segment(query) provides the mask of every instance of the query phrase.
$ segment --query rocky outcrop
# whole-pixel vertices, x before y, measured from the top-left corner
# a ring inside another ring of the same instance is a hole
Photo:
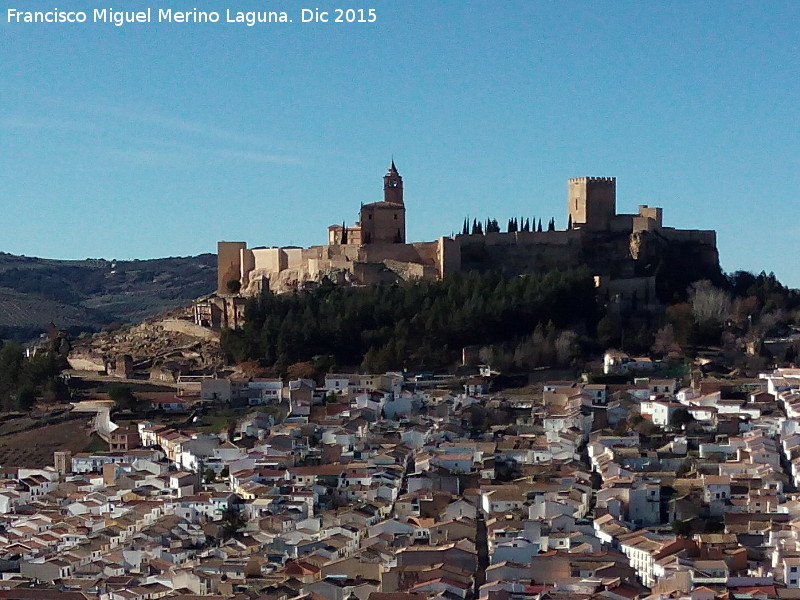
[[[101,373],[105,373],[106,369],[106,359],[102,354],[98,353],[91,349],[85,348],[72,350],[68,356],[67,360],[71,369],[78,371],[84,371]]]

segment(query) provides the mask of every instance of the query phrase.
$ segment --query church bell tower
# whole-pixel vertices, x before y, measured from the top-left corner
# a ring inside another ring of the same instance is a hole
[[[366,204],[361,207],[359,224],[361,235],[361,244],[379,244],[406,243],[405,218],[405,208],[403,198],[403,182],[392,159],[390,167],[384,178],[384,197],[382,201]]]
[[[403,205],[403,181],[397,170],[393,160],[392,161],[390,167],[384,178],[384,202]]]

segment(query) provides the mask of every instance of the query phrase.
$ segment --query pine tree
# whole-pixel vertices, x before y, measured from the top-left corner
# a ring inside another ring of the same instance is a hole
[[[555,223],[554,218],[551,218],[548,225],[548,231],[555,231]]]
[[[538,221],[538,226],[537,230],[538,232],[542,232],[543,231],[541,217]]]
[[[465,217],[463,224],[462,233],[463,235],[467,235],[469,233],[468,224],[468,217]]]
[[[471,234],[477,234],[478,232],[478,224],[476,219],[473,219]]]
[[[570,230],[572,229],[572,220],[571,213],[568,217],[567,229]]]
[[[344,221],[342,224],[342,229],[341,244],[345,245],[348,244],[348,232]]]

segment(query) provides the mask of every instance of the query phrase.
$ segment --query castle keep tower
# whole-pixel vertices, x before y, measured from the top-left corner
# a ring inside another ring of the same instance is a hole
[[[389,170],[384,177],[384,201],[367,204],[361,207],[360,216],[361,244],[387,243],[405,243],[406,239],[405,220],[405,209],[403,199],[403,181],[392,160]]]
[[[580,177],[568,179],[568,213],[572,229],[584,229],[590,231],[601,231],[608,230],[612,219],[616,213],[616,177]]]

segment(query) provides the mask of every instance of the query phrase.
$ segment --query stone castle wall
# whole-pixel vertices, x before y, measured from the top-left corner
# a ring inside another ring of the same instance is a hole
[[[437,242],[419,242],[421,243],[403,244],[375,244],[362,246],[359,255],[359,262],[372,263],[379,263],[388,260],[417,263],[430,266],[437,266],[438,261]]]
[[[340,244],[317,246],[306,248],[260,248],[248,249],[243,242],[219,242],[219,294],[228,293],[227,282],[233,279],[240,280],[243,295],[251,295],[261,290],[264,281],[268,282],[269,288],[274,291],[282,291],[307,282],[319,282],[324,276],[338,282],[368,285],[390,280],[414,278],[434,279],[443,276],[442,241],[406,244],[382,243],[364,245]],[[449,246],[451,265],[455,264],[453,247]]]
[[[691,243],[716,248],[716,232],[712,230],[682,230],[671,228],[663,228],[658,231],[668,242],[685,243]]]
[[[182,333],[190,336],[208,340],[219,341],[219,334],[199,325],[195,324],[194,322],[182,319],[166,319],[159,322],[164,331],[168,331]]]
[[[630,228],[610,226],[608,231],[598,232],[581,229],[558,231],[475,234],[441,238],[435,242],[404,244],[338,245],[313,246],[309,248],[276,248],[240,249],[238,260],[234,263],[229,252],[220,259],[220,268],[227,272],[221,277],[223,294],[233,272],[240,272],[243,294],[249,295],[260,291],[262,281],[267,281],[270,290],[280,292],[311,282],[320,282],[324,276],[335,282],[362,285],[415,278],[433,279],[466,269],[483,270],[501,268],[509,272],[527,272],[570,268],[587,263],[595,273],[614,278],[633,277],[635,262],[652,260],[666,244],[687,244],[697,247],[699,259],[708,264],[718,261],[715,231],[660,229],[655,218],[636,215],[618,215],[614,223],[627,222]]]
[[[584,235],[580,230],[562,231],[498,233],[456,236],[455,240],[460,246],[460,268],[481,270],[501,268],[510,272],[525,272],[563,268],[577,265],[582,262],[583,249],[582,242]]]

